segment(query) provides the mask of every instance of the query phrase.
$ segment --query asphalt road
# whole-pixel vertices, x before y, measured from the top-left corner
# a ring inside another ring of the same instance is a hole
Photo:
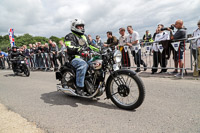
[[[56,91],[56,84],[60,82],[55,80],[55,76],[54,72],[31,72],[30,77],[17,76],[13,76],[12,71],[4,70],[6,71],[0,71],[0,103],[4,104],[11,110],[19,114],[30,121],[36,123],[38,127],[39,127],[50,133],[57,132],[59,133],[64,132],[68,133],[72,132],[75,133],[79,132],[81,133],[90,132],[98,133],[96,132],[119,133],[159,133],[163,132],[170,133],[200,133],[200,84],[199,80],[184,80],[186,79],[179,80],[170,78],[155,78],[151,77],[147,78],[142,78],[146,88],[146,95],[144,103],[138,109],[131,111],[122,110],[118,108],[109,100],[104,100],[105,96],[104,94],[99,100],[90,100],[81,98],[66,96],[65,94]]]

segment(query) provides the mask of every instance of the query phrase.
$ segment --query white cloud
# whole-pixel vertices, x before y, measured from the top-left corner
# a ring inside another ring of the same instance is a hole
[[[118,0],[109,0],[111,1],[101,0],[96,1],[90,0],[72,0],[74,1],[68,0],[16,0],[1,0],[0,3],[0,34],[7,34],[8,29],[11,27],[15,29],[15,34],[19,34],[28,33],[35,35],[37,35],[49,37],[53,35],[61,37],[65,35],[70,32],[70,20],[75,18],[79,18],[83,19],[86,23],[86,34],[91,34],[93,37],[98,34],[105,40],[106,38],[106,32],[109,30],[113,31],[113,34],[118,37],[119,35],[117,30],[121,27],[125,27],[128,25],[132,25],[134,29],[139,32],[141,37],[142,37],[146,29],[148,29],[153,33],[157,25],[157,24],[161,23],[168,27],[178,19],[183,19],[185,25],[188,29],[188,33],[190,33],[197,27],[196,24],[200,18],[198,13],[200,12],[199,6],[200,2],[199,0],[189,0],[185,1],[179,0],[174,1],[174,0],[163,1],[155,0],[146,0],[134,1],[126,0],[122,1]]]

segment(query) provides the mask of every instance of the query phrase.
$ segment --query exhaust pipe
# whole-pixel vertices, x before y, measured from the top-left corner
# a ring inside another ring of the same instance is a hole
[[[86,98],[92,98],[98,93],[100,88],[101,88],[101,85],[99,85],[99,86],[95,92],[94,91],[93,95],[87,96],[81,96],[77,94],[76,94],[74,89],[71,89],[67,86],[66,85],[64,89],[61,85],[62,84],[57,84],[57,91],[60,91],[65,93],[69,95],[81,97]]]
[[[79,96],[74,92],[76,91],[67,87],[67,86],[64,88],[58,85],[57,86],[57,91],[60,91],[70,95],[77,96]]]

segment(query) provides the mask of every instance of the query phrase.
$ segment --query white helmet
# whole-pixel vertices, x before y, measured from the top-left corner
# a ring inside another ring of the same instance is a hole
[[[74,19],[71,24],[71,31],[81,35],[83,35],[85,31],[84,27],[85,25],[84,21],[80,19]],[[77,29],[77,25],[78,27],[79,25],[83,26],[83,29]]]

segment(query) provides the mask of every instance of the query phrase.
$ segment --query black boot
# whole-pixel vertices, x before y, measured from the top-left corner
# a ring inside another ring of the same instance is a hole
[[[145,63],[143,64],[144,70],[145,72],[147,69],[147,65]]]
[[[84,96],[84,88],[82,87],[77,87],[76,89],[76,93],[81,96]]]
[[[138,67],[135,72],[140,72],[140,69]]]

